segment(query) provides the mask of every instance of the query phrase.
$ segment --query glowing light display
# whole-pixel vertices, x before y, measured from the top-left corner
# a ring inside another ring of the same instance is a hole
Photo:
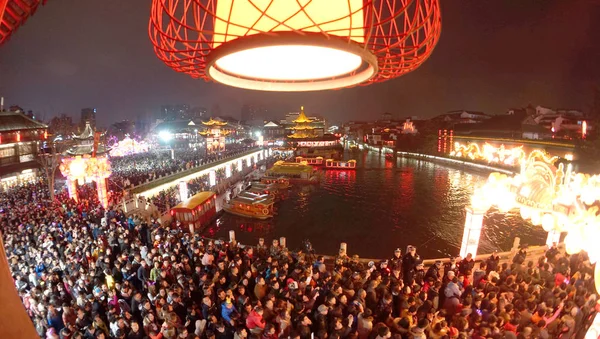
[[[475,143],[462,144],[457,142],[454,145],[454,149],[448,155],[460,158],[467,158],[473,160],[485,161],[489,163],[494,163],[515,166],[523,162],[527,155],[523,149],[523,146],[516,146],[511,148],[507,148],[503,145],[496,147],[486,143],[481,147]]]
[[[150,37],[158,57],[171,68],[194,77],[248,89],[278,91],[306,91],[339,88],[384,81],[403,75],[416,69],[429,57],[440,36],[441,22],[439,0],[311,0],[289,1],[255,0],[153,0],[149,27]]]
[[[115,144],[109,152],[110,156],[116,157],[120,157],[140,153],[144,153],[149,151],[150,146],[147,142],[143,141],[137,141],[133,139],[128,136],[127,135],[124,139]]]
[[[331,48],[312,46],[292,45],[290,46],[275,46],[261,47],[233,53],[223,57],[216,62],[216,66],[220,69],[244,78],[251,78],[282,81],[288,80],[306,80],[336,77],[354,71],[360,66],[362,61],[360,57],[351,53]]]
[[[514,208],[519,208],[522,217],[529,220],[535,225],[540,225],[549,233],[547,243],[557,242],[562,232],[568,233],[564,240],[567,253],[572,254],[585,250],[593,264],[600,259],[600,247],[596,244],[600,236],[600,217],[597,204],[600,199],[600,175],[592,175],[574,172],[570,163],[565,167],[562,163],[555,167],[556,157],[549,157],[539,150],[535,150],[520,161],[520,172],[512,177],[498,173],[492,173],[483,187],[475,190],[472,200],[472,207],[480,211],[485,211],[492,206],[497,206],[501,210],[507,211]],[[599,291],[600,280],[596,280],[596,287]],[[599,274],[600,265],[596,265],[596,273]],[[470,226],[471,222],[467,220],[464,226]]]
[[[82,184],[85,182],[95,181],[97,184],[98,198],[104,208],[108,207],[108,197],[107,193],[106,180],[112,173],[109,160],[105,157],[92,157],[88,155],[79,156],[63,158],[60,167],[60,171],[67,179],[67,185],[70,197],[78,202],[77,188],[77,183]]]
[[[402,132],[400,133],[405,134],[415,134],[418,132],[414,125],[412,121],[408,121],[408,120],[403,123]]]
[[[225,136],[231,132],[223,129],[227,124],[227,122],[215,120],[211,117],[208,121],[202,121],[202,123],[205,127],[204,131],[197,132],[204,137],[206,141],[206,145],[207,153],[212,153],[221,152],[225,150]]]

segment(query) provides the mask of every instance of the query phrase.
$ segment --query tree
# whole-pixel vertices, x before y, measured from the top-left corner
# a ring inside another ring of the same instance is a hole
[[[51,119],[49,123],[49,133],[55,136],[62,135],[64,139],[69,136],[75,132],[77,128],[73,122],[73,118],[65,114],[61,114],[60,116],[56,116]]]
[[[63,142],[59,143],[51,141],[50,144],[50,148],[43,150],[38,156],[38,160],[43,170],[46,177],[47,182],[51,200],[54,201],[54,189],[55,183],[56,171],[59,167],[63,156],[63,152],[67,149],[69,143]]]

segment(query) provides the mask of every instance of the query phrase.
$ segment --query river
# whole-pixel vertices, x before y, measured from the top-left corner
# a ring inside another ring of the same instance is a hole
[[[348,243],[348,254],[356,254],[365,258],[384,258],[392,255],[395,248],[401,248],[404,254],[407,245],[414,245],[421,256],[425,258],[445,257],[458,254],[462,238],[466,207],[475,186],[483,183],[488,173],[478,170],[465,170],[427,161],[399,157],[394,162],[376,152],[346,152],[345,159],[354,158],[358,161],[356,171],[322,170],[323,179],[319,185],[295,185],[286,192],[282,201],[276,203],[277,215],[269,221],[260,221],[224,214],[204,232],[205,236],[227,239],[229,230],[235,230],[238,241],[245,244],[257,244],[258,238],[263,237],[270,244],[272,238],[286,237],[289,249],[299,249],[303,240],[309,239],[317,253],[336,254],[342,241]],[[543,244],[546,234],[542,229],[522,220],[516,211],[501,213],[493,209],[486,214],[479,253],[510,249],[516,236],[521,237],[521,243],[533,245]]]

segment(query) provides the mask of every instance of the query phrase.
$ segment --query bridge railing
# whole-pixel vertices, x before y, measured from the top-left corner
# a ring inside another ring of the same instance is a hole
[[[146,182],[136,186],[128,190],[129,194],[137,194],[141,192],[146,191],[159,186],[176,180],[200,171],[210,166],[215,166],[228,161],[235,157],[239,157],[254,153],[260,150],[260,148],[254,148],[250,150],[237,152],[226,157],[215,160],[210,162],[202,163],[189,169],[184,169],[176,172],[169,175],[163,176],[151,181]]]

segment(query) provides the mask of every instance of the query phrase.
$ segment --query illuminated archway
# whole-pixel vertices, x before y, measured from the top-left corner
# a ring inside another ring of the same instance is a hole
[[[112,174],[110,163],[107,157],[103,156],[99,157],[92,157],[88,155],[63,158],[60,167],[61,172],[67,179],[67,185],[70,199],[71,198],[78,202],[77,184],[83,184],[87,182],[95,181],[97,185],[97,189],[98,199],[104,208],[108,208],[108,197],[106,179]]]

